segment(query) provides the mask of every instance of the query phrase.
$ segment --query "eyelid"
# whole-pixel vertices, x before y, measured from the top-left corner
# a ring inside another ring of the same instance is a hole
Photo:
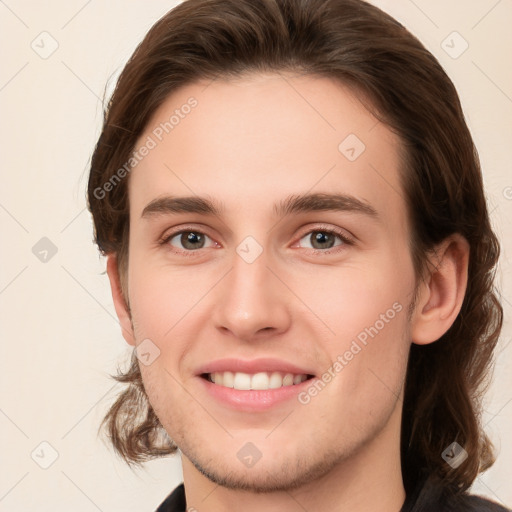
[[[331,225],[317,225],[305,228],[296,240],[295,244],[301,240],[305,236],[314,232],[322,232],[332,234],[337,236],[341,239],[343,243],[337,246],[324,250],[320,249],[305,248],[311,251],[317,252],[321,254],[329,254],[330,252],[337,251],[336,247],[345,246],[350,246],[355,244],[355,237],[351,234],[341,228],[335,227]]]
[[[171,252],[178,254],[193,255],[200,252],[200,249],[190,250],[175,248],[169,244],[170,240],[171,240],[178,235],[188,232],[198,233],[207,237],[211,240],[218,245],[218,243],[208,234],[206,229],[202,227],[198,229],[195,225],[185,225],[178,228],[173,229],[165,231],[163,235],[159,238],[158,243],[160,246],[164,246],[169,245],[169,247],[172,247]]]
[[[307,235],[316,232],[322,232],[332,234],[339,237],[343,243],[328,249],[318,249],[304,248],[322,254],[327,254],[333,251],[337,251],[336,247],[351,245],[355,245],[355,238],[352,234],[347,234],[347,231],[340,228],[329,225],[317,225],[305,227],[295,240],[294,245]],[[219,245],[211,236],[206,233],[206,229],[202,227],[198,229],[195,225],[185,225],[170,231],[165,231],[158,241],[159,245],[165,246],[175,237],[186,232],[193,232],[201,234],[209,238],[216,244]],[[200,252],[201,249],[206,249],[212,247],[205,247],[195,250],[190,250],[173,248],[171,251],[179,254],[193,255]]]

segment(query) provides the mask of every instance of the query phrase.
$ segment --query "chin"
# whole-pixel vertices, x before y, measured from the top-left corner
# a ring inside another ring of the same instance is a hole
[[[286,492],[297,489],[318,479],[330,472],[337,462],[334,458],[319,460],[315,462],[302,457],[291,456],[288,460],[280,460],[276,457],[268,463],[261,459],[252,468],[230,467],[228,461],[219,461],[203,463],[194,457],[186,456],[198,471],[212,482],[227,489],[256,493],[261,494],[279,492]],[[239,462],[240,467],[243,464]]]

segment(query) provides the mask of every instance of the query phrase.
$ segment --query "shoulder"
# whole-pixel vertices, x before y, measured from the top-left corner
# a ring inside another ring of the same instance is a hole
[[[510,510],[495,502],[485,498],[474,495],[464,494],[453,500],[451,511],[457,512],[461,511],[468,512],[510,512]]]
[[[506,508],[498,503],[483,497],[463,492],[454,491],[452,488],[448,488],[434,478],[427,478],[421,485],[413,506],[412,505],[409,512],[511,512],[510,509]]]
[[[428,479],[420,484],[413,496],[410,496],[407,503],[401,511],[406,512],[512,512],[511,510],[502,506],[497,503],[482,497],[465,493],[454,493],[444,487],[435,481]],[[186,503],[185,498],[184,485],[180,484],[160,505],[155,512],[186,512]]]

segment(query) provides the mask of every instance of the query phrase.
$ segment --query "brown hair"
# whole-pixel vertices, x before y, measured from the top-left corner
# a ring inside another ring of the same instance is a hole
[[[407,369],[401,436],[402,468],[406,490],[410,489],[423,470],[436,475],[454,490],[466,490],[479,473],[494,463],[493,446],[480,425],[482,395],[488,385],[493,353],[502,326],[502,308],[493,289],[495,267],[499,254],[499,243],[490,225],[478,158],[454,86],[434,56],[398,22],[374,6],[359,0],[186,0],[157,22],[136,50],[123,71],[106,110],[103,128],[92,158],[87,195],[94,222],[96,243],[104,254],[116,253],[121,277],[125,279],[128,260],[129,215],[126,177],[106,192],[104,186],[126,162],[152,114],[173,90],[200,79],[235,76],[250,72],[293,71],[329,77],[347,84],[362,98],[370,98],[369,108],[399,136],[407,159],[402,171],[402,187],[412,225],[410,249],[417,277],[424,275],[430,249],[453,233],[461,233],[470,243],[468,286],[461,310],[450,330],[436,342],[427,346],[412,345]],[[103,419],[114,448],[129,464],[138,464],[146,460],[174,452],[176,447],[165,433],[147,398],[135,353],[129,370],[113,378],[128,385]],[[440,455],[455,440],[468,452],[468,460],[453,470]]]

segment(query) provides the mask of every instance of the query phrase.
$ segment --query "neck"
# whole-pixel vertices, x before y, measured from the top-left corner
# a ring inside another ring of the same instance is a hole
[[[400,460],[400,432],[401,410],[397,407],[385,428],[370,441],[348,457],[340,461],[325,475],[298,488],[288,491],[261,493],[229,489],[215,484],[202,475],[186,457],[182,455],[184,481],[187,505],[190,510],[207,510],[211,512],[225,512],[239,509],[242,502],[244,512],[254,512],[264,510],[271,512],[302,512],[306,510],[318,510],[362,512],[377,510],[381,512],[399,512],[405,499]]]

